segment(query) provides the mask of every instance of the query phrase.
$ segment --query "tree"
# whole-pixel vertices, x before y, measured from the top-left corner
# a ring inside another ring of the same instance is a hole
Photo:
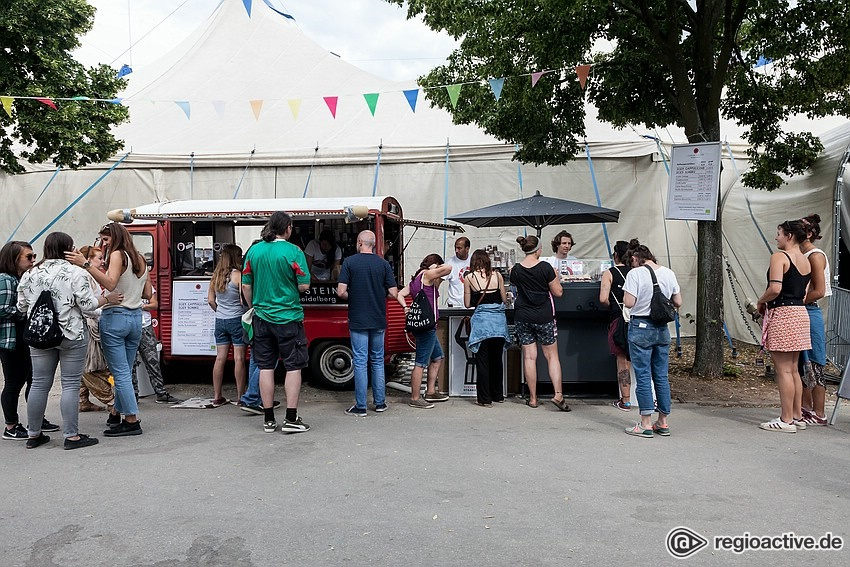
[[[38,0],[0,0],[0,88],[0,96],[62,98],[80,97],[113,99],[118,91],[125,86],[125,81],[117,77],[115,70],[105,65],[87,68],[72,58],[70,52],[80,46],[78,37],[89,31],[93,25],[95,9],[82,0],[64,0],[60,2],[45,2]],[[14,174],[24,170],[18,159],[40,164],[50,159],[56,165],[75,169],[93,162],[105,161],[124,146],[110,133],[111,127],[126,120],[129,112],[123,105],[100,101],[55,101],[56,110],[34,99],[16,98],[12,107],[12,116],[0,108],[0,170]]]
[[[721,140],[720,115],[747,127],[751,167],[742,180],[750,187],[773,190],[783,186],[783,175],[800,174],[809,168],[823,148],[819,140],[809,132],[783,132],[782,121],[797,113],[814,118],[837,114],[850,115],[850,3],[812,0],[386,0],[408,8],[408,18],[421,15],[428,26],[462,40],[445,65],[435,68],[419,80],[426,87],[474,81],[463,86],[463,103],[454,108],[443,88],[427,90],[431,102],[451,112],[456,123],[476,123],[492,136],[521,145],[516,158],[524,162],[562,164],[580,153],[579,140],[584,136],[584,96],[598,108],[598,118],[620,128],[633,124],[662,128],[669,125],[681,126],[691,142]],[[719,211],[717,222],[698,222],[697,348],[694,371],[700,376],[718,376],[722,374],[723,306],[722,224]],[[571,69],[586,62],[594,64],[585,93],[572,72],[554,73],[532,88],[530,81],[506,81],[498,103],[481,78],[515,76],[537,71]],[[773,59],[767,72],[753,69],[761,57]],[[607,40],[613,49],[593,52],[596,40]]]

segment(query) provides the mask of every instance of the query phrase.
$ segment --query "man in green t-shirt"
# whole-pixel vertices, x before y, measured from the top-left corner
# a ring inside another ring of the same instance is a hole
[[[299,295],[309,288],[310,276],[303,251],[288,241],[292,231],[291,216],[278,210],[272,215],[263,232],[263,240],[250,248],[246,256],[242,279],[242,290],[248,304],[254,308],[253,325],[253,357],[260,370],[260,392],[265,416],[264,431],[270,433],[277,429],[273,406],[274,394],[274,372],[278,359],[283,355],[283,364],[286,371],[285,390],[287,406],[286,416],[279,430],[284,433],[307,432],[310,428],[298,415],[297,409],[301,383],[301,370],[308,365],[307,341],[303,324],[304,317]]]

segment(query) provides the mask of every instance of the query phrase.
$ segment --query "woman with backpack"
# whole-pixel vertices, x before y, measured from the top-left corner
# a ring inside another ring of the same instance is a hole
[[[668,364],[670,344],[670,335],[667,323],[653,318],[653,296],[656,281],[662,295],[670,300],[676,309],[682,305],[680,290],[675,273],[668,268],[658,265],[656,259],[648,247],[639,243],[638,239],[631,239],[628,250],[632,268],[627,275],[623,287],[623,304],[631,310],[628,335],[630,356],[636,379],[636,392],[640,414],[640,421],[625,430],[627,434],[644,438],[652,438],[656,434],[669,437],[670,433],[667,418],[671,411],[671,397],[668,376]],[[658,419],[653,424],[652,415],[658,411]],[[653,386],[657,400],[657,411],[653,399]]]
[[[109,303],[103,307],[100,321],[101,343],[108,366],[113,375],[115,386],[115,414],[111,414],[107,420],[108,429],[103,432],[106,437],[141,435],[142,431],[138,415],[138,406],[132,382],[132,368],[141,339],[142,325],[142,298],[149,299],[153,296],[145,259],[137,250],[127,229],[119,223],[111,223],[108,253],[106,261],[106,272],[96,269],[83,255],[76,251],[66,253],[66,259],[87,271],[105,290],[120,294],[122,300],[116,304]],[[119,418],[124,413],[124,419]]]
[[[90,314],[110,301],[120,301],[120,296],[95,297],[86,273],[66,260],[65,255],[73,250],[73,239],[63,232],[53,232],[46,237],[44,247],[44,260],[23,275],[18,288],[18,310],[30,315],[25,336],[30,345],[33,379],[27,405],[28,429],[27,449],[36,448],[50,440],[41,430],[49,392],[53,384],[57,363],[60,367],[62,391],[60,405],[65,450],[97,445],[98,440],[78,432],[79,400],[80,385],[88,343],[88,333],[83,314]]]
[[[617,376],[620,393],[619,399],[611,404],[622,411],[630,411],[632,406],[630,397],[631,389],[630,362],[628,358],[628,322],[624,317],[623,292],[623,286],[626,276],[630,270],[628,254],[628,242],[622,241],[616,241],[611,257],[615,265],[602,273],[599,297],[600,304],[609,308],[608,344],[610,354],[616,358]]]

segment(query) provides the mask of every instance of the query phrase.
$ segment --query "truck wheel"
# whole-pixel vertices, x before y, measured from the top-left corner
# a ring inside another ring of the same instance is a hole
[[[335,390],[353,389],[354,381],[353,353],[349,344],[338,342],[322,342],[313,349],[310,362],[311,375],[316,385]]]

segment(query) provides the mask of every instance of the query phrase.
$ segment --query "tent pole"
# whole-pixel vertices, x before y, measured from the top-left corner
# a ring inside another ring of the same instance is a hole
[[[850,160],[850,144],[845,149],[842,159],[838,167],[834,190],[833,258],[832,271],[833,280],[832,285],[838,286],[839,282],[840,243],[841,235],[843,178],[847,165]]]
[[[190,155],[190,199],[193,199],[194,189],[193,179],[194,175],[194,151]]]
[[[314,156],[309,169],[308,176],[302,196],[302,198],[306,198],[309,189],[312,173],[315,163],[319,149],[318,140],[317,144],[314,150]]]
[[[251,150],[248,160],[238,183],[236,189],[232,198],[235,200],[238,196],[246,173],[250,165],[256,150],[256,148]]]
[[[382,139],[379,144],[376,165],[373,183],[372,197],[376,196],[378,181],[380,165],[382,149]]]
[[[32,204],[28,210],[23,216],[18,224],[7,239],[7,243],[11,241],[24,222],[35,206],[44,194],[57,175],[61,169],[61,166],[58,166],[40,194]]]

